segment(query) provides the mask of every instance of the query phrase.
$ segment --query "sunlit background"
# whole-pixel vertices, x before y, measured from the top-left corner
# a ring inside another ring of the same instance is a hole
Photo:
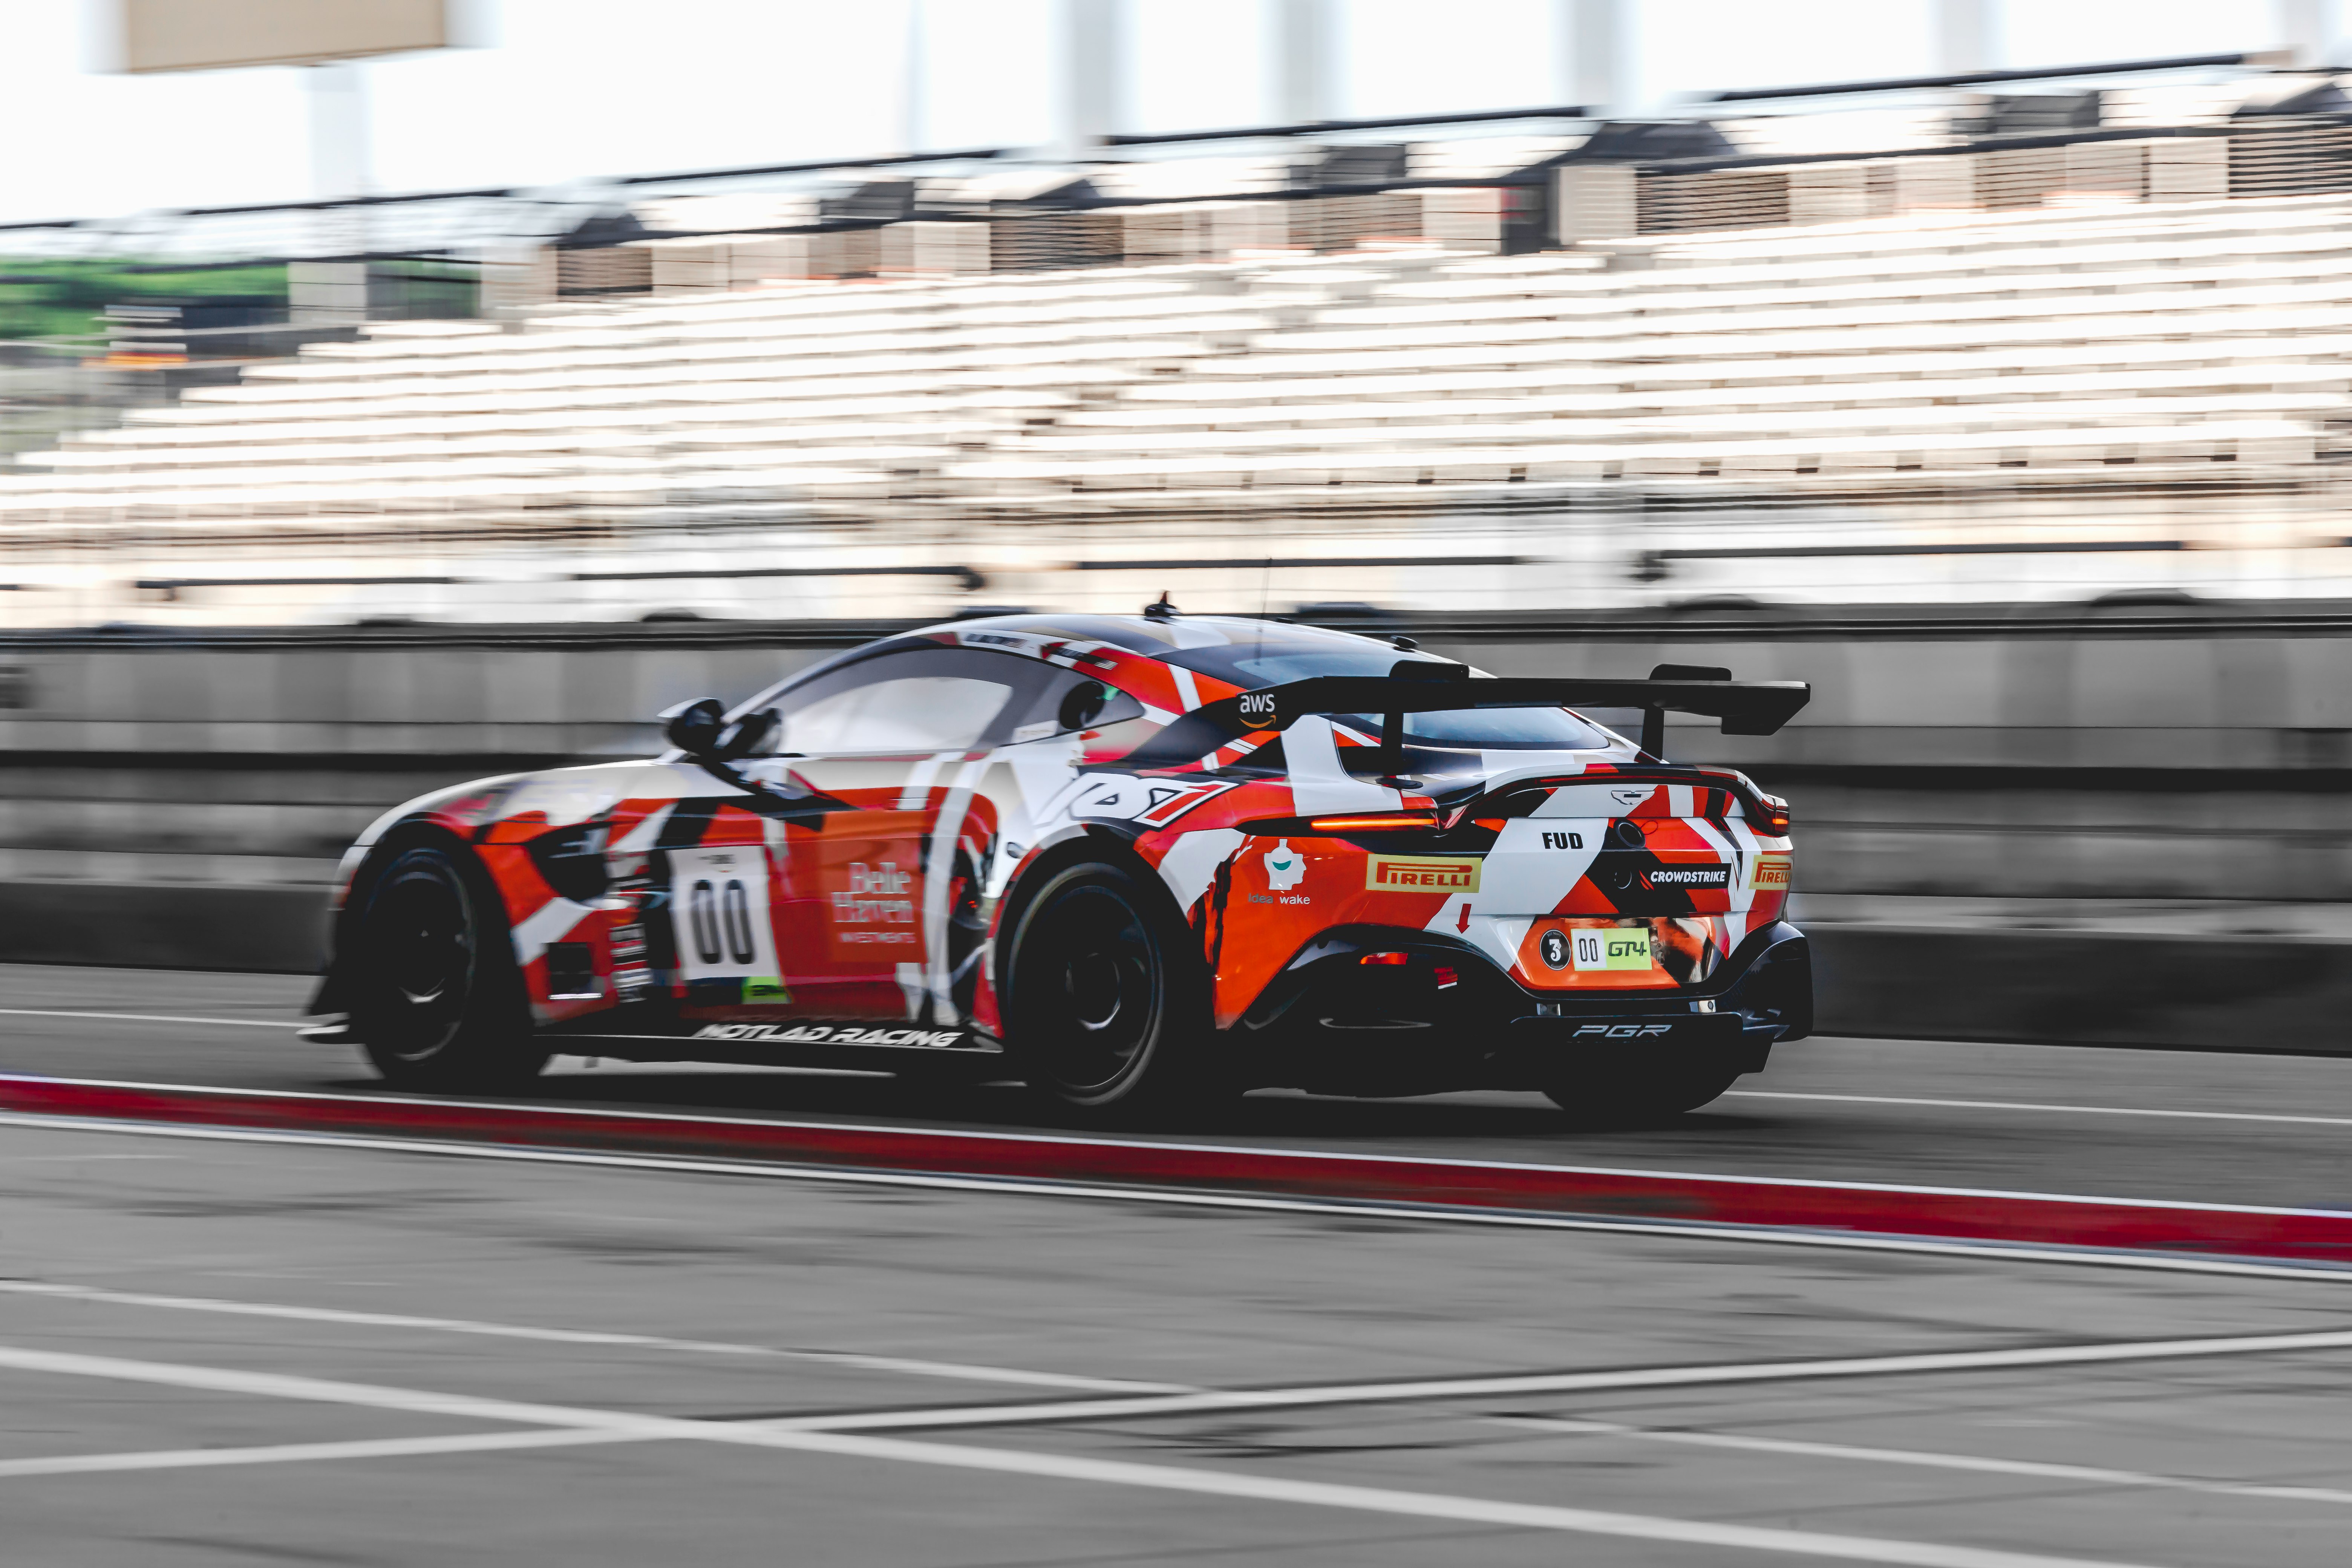
[[[2330,921],[2352,883],[2336,778],[2352,723],[2331,654],[2352,568],[2341,474],[2352,443],[2352,103],[2338,88],[2339,5],[1594,0],[1098,0],[850,5],[451,0],[116,0],[7,6],[0,117],[16,153],[0,189],[0,695],[19,765],[0,865],[14,878],[316,889],[352,832],[425,781],[647,747],[664,701],[760,689],[793,661],[899,626],[1009,606],[1131,612],[1149,600],[1410,635],[1496,669],[1639,673],[1662,658],[1815,682],[1814,705],[1769,742],[1677,735],[1677,751],[1750,764],[1807,811],[1806,918],[2066,921],[2114,929],[2148,908],[2260,907],[2279,930]],[[377,35],[297,36],[320,15]],[[2248,757],[2270,804],[2244,809]]]

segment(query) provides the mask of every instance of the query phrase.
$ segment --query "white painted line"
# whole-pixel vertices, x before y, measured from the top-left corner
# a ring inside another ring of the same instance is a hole
[[[360,1325],[422,1328],[570,1343],[617,1344],[734,1354],[772,1354],[949,1375],[976,1374],[1000,1381],[1041,1381],[1119,1391],[1112,1397],[1010,1405],[922,1406],[762,1422],[769,1428],[815,1431],[900,1430],[1099,1421],[1223,1412],[1549,1395],[1945,1373],[1990,1372],[2352,1349],[2352,1330],[2147,1341],[2114,1341],[1868,1356],[1524,1373],[1230,1390],[1087,1379],[845,1353],[778,1352],[722,1342],[696,1342],[590,1331],[527,1328],[457,1320],[150,1295],[34,1281],[5,1281],[0,1291],[33,1296]]]
[[[803,1350],[619,1332],[528,1326],[417,1315],[142,1293],[77,1285],[27,1280],[0,1280],[0,1293],[98,1303],[357,1326],[447,1332],[568,1344],[638,1348],[693,1353],[778,1358],[929,1377],[1110,1393],[1158,1393],[1184,1391],[1187,1385],[1087,1376],[853,1352]]]
[[[206,1016],[150,1015],[59,1009],[17,1008],[0,1008],[0,1016],[37,1016],[96,1020],[295,1029],[310,1026],[307,1022]]]
[[[1957,1545],[1652,1516],[1321,1482],[1028,1451],[827,1435],[815,1451],[897,1461],[1398,1516],[1433,1519],[1582,1535],[1651,1541],[1919,1568],[2086,1568],[2094,1561]],[[2095,1560],[2105,1568],[2126,1568],[2107,1560]]]
[[[565,1438],[585,1432],[605,1438],[685,1439],[1410,1517],[1440,1519],[1575,1534],[1675,1542],[1918,1568],[2136,1568],[2130,1564],[1944,1544],[1613,1512],[1061,1455],[638,1415],[602,1409],[534,1404],[255,1372],[0,1347],[0,1366],[29,1373],[96,1377],[175,1387],[561,1428]]]
[[[1976,1373],[2352,1349],[2352,1330],[2297,1333],[2086,1343],[1790,1361],[1423,1379],[1378,1383],[1223,1390],[1005,1405],[862,1412],[772,1424],[824,1431],[906,1430],[1146,1418],[1234,1411],[1292,1410],[1367,1405],[1491,1399],[1638,1389],[1662,1389],[1952,1373]]]
[[[1727,1092],[1727,1097],[2012,1111],[2352,1127],[2352,1117],[2344,1117],[2083,1105],[2051,1102],[2021,1102],[1807,1092],[1734,1089]]]
[[[27,1477],[396,1458],[585,1446],[636,1439],[585,1429],[528,1428],[520,1430],[415,1438],[371,1439],[230,1447],[156,1450],[61,1456],[0,1460],[0,1479]]]
[[[1612,1423],[1559,1418],[1498,1417],[1495,1424],[1527,1429],[1748,1452],[1989,1473],[2126,1487],[2165,1489],[2221,1495],[2352,1505],[2352,1490],[2224,1481],[2084,1466],[1753,1436],[1698,1431],[1639,1427]]]
[[[533,1163],[837,1184],[1063,1198],[1254,1212],[1375,1216],[1434,1224],[1540,1229],[1959,1258],[2340,1284],[2352,1281],[2352,1268],[2323,1264],[2261,1263],[2213,1257],[1913,1237],[1790,1228],[1624,1220],[1402,1203],[1301,1198],[1007,1178],[939,1176],[896,1172],[639,1155],[436,1141],[0,1112],[0,1124],[46,1130],[219,1142],[274,1143]]]
[[[15,1155],[0,1156],[0,1163],[70,1163],[162,1160],[176,1159],[181,1156],[159,1153],[117,1152],[105,1153],[89,1152]]]

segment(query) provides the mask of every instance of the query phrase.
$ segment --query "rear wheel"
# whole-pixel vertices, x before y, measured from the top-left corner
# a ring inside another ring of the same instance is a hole
[[[1581,1125],[1599,1127],[1646,1125],[1668,1121],[1708,1104],[1728,1089],[1743,1069],[1718,1057],[1703,1056],[1685,1058],[1608,1061],[1583,1066],[1545,1089],[1546,1095]]]
[[[509,1089],[535,1077],[549,1057],[530,1043],[529,1014],[496,890],[478,864],[459,850],[421,844],[398,852],[368,885],[352,925],[355,992],[350,1022],[370,1060],[387,1081],[402,1087],[438,1090]]]
[[[1222,1096],[1212,1052],[1207,977],[1181,924],[1169,916],[1148,887],[1119,866],[1087,862],[1055,874],[1023,910],[1010,944],[1005,1008],[1007,1047],[1034,1094],[1060,1111],[1108,1120],[1197,1110]]]

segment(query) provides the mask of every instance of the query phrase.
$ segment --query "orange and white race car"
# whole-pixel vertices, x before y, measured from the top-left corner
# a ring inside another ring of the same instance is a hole
[[[1811,1025],[1808,942],[1781,918],[1792,867],[1788,807],[1730,768],[1669,765],[1660,755],[1665,710],[1714,716],[1729,733],[1772,733],[1809,699],[1803,684],[1733,682],[1725,670],[1661,666],[1649,680],[1499,679],[1391,640],[1256,619],[1183,616],[1162,605],[1137,616],[1024,615],[972,619],[887,638],[829,659],[730,708],[708,699],[667,712],[667,754],[513,775],[436,793],[385,814],[344,858],[330,965],[311,1011],[343,1016],[311,1034],[355,1040],[390,1081],[421,1089],[494,1088],[536,1072],[551,1055],[849,1066],[1021,1079],[1062,1112],[1164,1115],[1255,1086],[1380,1096],[1487,1088],[1535,1089],[1595,1121],[1666,1115],[1705,1103]],[[1643,735],[1629,741],[1577,710],[1641,710]]]

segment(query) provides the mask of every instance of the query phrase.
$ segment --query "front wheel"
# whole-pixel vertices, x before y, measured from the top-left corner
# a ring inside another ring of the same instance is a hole
[[[1716,1057],[1703,1056],[1690,1058],[1610,1061],[1582,1067],[1544,1089],[1547,1096],[1581,1125],[1600,1128],[1643,1126],[1669,1121],[1708,1104],[1729,1089],[1743,1068]]]
[[[1076,865],[1056,874],[1024,906],[1009,945],[1004,1005],[1007,1047],[1035,1095],[1057,1110],[1106,1120],[1198,1110],[1218,1097],[1220,1079],[1213,1067],[1207,974],[1181,924],[1161,909],[1166,900],[1122,867],[1100,862]]]
[[[367,885],[351,926],[355,990],[350,1022],[368,1058],[385,1080],[399,1087],[436,1090],[511,1089],[537,1075],[549,1055],[531,1047],[529,1015],[497,894],[486,873],[464,851],[420,844],[399,851]]]

